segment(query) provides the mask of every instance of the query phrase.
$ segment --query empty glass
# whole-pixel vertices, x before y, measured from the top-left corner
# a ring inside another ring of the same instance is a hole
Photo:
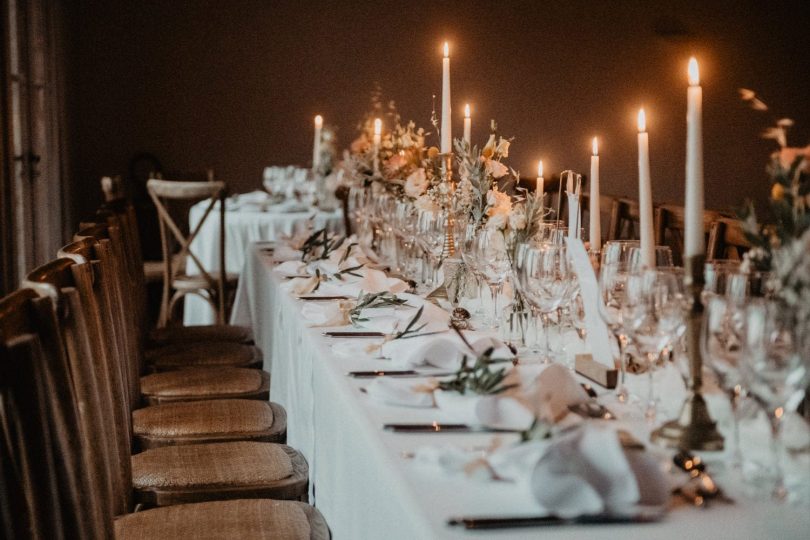
[[[475,235],[471,247],[471,256],[474,260],[475,267],[480,275],[489,287],[492,297],[492,325],[497,328],[500,315],[498,309],[498,297],[502,290],[505,281],[511,270],[511,260],[508,252],[504,233],[498,230],[484,228]]]
[[[655,267],[658,268],[672,267],[674,263],[671,248],[667,246],[655,246],[654,253]],[[641,250],[640,246],[636,245],[634,246],[628,246],[628,255],[632,270],[633,269],[641,269]]]

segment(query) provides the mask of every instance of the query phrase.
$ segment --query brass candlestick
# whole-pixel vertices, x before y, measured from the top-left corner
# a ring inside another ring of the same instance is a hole
[[[452,175],[452,153],[442,154],[442,174],[441,199],[441,204],[447,215],[446,221],[445,236],[442,253],[442,260],[455,256],[454,231],[454,221],[452,209],[452,198],[454,191],[454,187]]]
[[[705,255],[689,256],[685,261],[684,284],[693,301],[688,316],[686,334],[691,380],[690,392],[677,419],[668,422],[651,433],[651,440],[672,447],[693,450],[717,451],[723,449],[723,439],[710,415],[701,391],[702,387],[702,372],[703,362],[700,345],[700,338],[703,314],[703,306],[701,298],[704,282],[703,278]]]

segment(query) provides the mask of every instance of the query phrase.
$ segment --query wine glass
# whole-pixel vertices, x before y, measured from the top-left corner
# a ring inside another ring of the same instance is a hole
[[[625,294],[621,309],[622,323],[645,361],[649,382],[647,405],[645,411],[645,417],[651,424],[656,420],[657,406],[654,394],[653,372],[660,362],[664,349],[671,343],[672,336],[677,335],[680,327],[685,325],[686,300],[682,293],[682,288],[672,273],[650,269],[645,269],[628,275],[625,286]]]
[[[503,232],[495,229],[485,228],[477,232],[473,239],[471,247],[477,270],[489,286],[492,297],[492,321],[493,327],[497,327],[499,318],[498,305],[498,297],[502,290],[505,281],[511,270],[511,260],[507,249],[506,240]]]
[[[419,212],[417,222],[417,233],[416,242],[425,254],[428,264],[423,267],[422,277],[421,281],[424,287],[428,290],[435,286],[436,277],[438,266],[440,262],[444,244],[445,235],[446,213],[443,211],[426,211],[424,210]]]
[[[743,271],[740,261],[732,260],[716,260],[707,262],[704,264],[704,287],[702,297],[705,301],[710,293],[731,297],[741,302],[747,296],[750,288],[749,283],[749,277],[747,272]]]
[[[535,310],[540,313],[544,331],[546,335],[544,354],[541,361],[548,364],[551,360],[551,352],[548,338],[549,326],[549,316],[558,309],[568,297],[574,285],[575,279],[569,263],[566,246],[562,244],[541,243],[536,245],[528,244],[521,245],[519,249],[520,253],[516,260],[517,284],[521,293]]]
[[[782,464],[782,420],[787,410],[794,410],[804,397],[808,380],[807,347],[802,345],[800,332],[807,330],[799,327],[790,309],[776,302],[763,299],[753,299],[746,305],[744,313],[743,352],[742,356],[745,380],[750,394],[768,413],[771,429],[775,476],[772,498],[780,501],[787,498],[788,492],[785,485]]]
[[[601,259],[601,265],[608,265],[616,263],[625,263],[630,261],[630,254],[632,249],[639,246],[640,242],[637,240],[613,240],[605,243],[602,248]]]
[[[655,246],[653,255],[655,263],[655,268],[673,267],[673,257],[671,248],[667,246]],[[633,270],[640,269],[642,266],[641,247],[637,245],[628,247],[628,256]]]
[[[741,355],[743,343],[743,311],[736,302],[718,294],[708,293],[704,301],[704,315],[701,336],[701,352],[715,376],[720,387],[727,393],[731,405],[733,420],[733,446],[731,452],[731,467],[737,469],[742,465],[739,426],[739,407],[743,392],[743,385],[741,365]]]

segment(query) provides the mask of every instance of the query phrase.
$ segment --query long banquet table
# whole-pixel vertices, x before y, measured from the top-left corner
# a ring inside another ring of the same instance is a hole
[[[310,464],[311,499],[326,517],[335,539],[460,539],[483,538],[512,539],[543,537],[564,538],[681,539],[807,538],[810,533],[810,513],[807,509],[744,496],[738,486],[723,484],[736,500],[734,505],[714,504],[706,511],[681,505],[673,509],[661,523],[638,525],[575,525],[538,529],[507,529],[495,531],[466,531],[445,525],[450,516],[471,515],[539,514],[542,510],[529,491],[528,483],[485,482],[447,474],[415,463],[406,456],[422,445],[488,446],[494,436],[486,434],[405,434],[382,431],[383,423],[443,421],[437,409],[415,409],[378,404],[359,390],[368,382],[346,377],[349,370],[381,369],[383,360],[337,357],[330,348],[339,340],[323,336],[323,328],[311,328],[300,314],[302,302],[280,287],[283,281],[274,271],[272,258],[258,243],[248,251],[231,322],[252,325],[258,345],[264,350],[265,368],[272,372],[271,399],[286,407],[288,414],[288,443],[302,452]],[[513,435],[498,435],[511,442]]]
[[[237,273],[241,271],[245,262],[245,256],[251,243],[261,241],[273,241],[285,236],[290,236],[310,225],[316,229],[327,227],[331,230],[338,230],[343,226],[342,213],[339,209],[332,211],[322,211],[315,208],[300,211],[290,212],[276,211],[272,205],[266,208],[245,205],[240,208],[226,208],[225,230],[226,242],[225,264],[228,272]],[[219,264],[219,220],[215,211],[206,220],[192,243],[190,248],[207,270],[217,269]],[[188,295],[185,302],[184,325],[210,324],[214,322],[214,313],[205,301],[193,295]],[[203,216],[208,203],[207,199],[196,204],[189,210],[189,220],[190,230],[194,230]],[[198,273],[197,267],[189,260],[187,267],[188,273]]]

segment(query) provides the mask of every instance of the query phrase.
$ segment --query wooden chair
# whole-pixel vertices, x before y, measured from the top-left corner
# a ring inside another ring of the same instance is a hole
[[[217,323],[224,324],[226,316],[226,285],[234,285],[239,277],[235,274],[227,275],[225,265],[225,205],[226,187],[224,182],[215,181],[203,182],[185,182],[150,179],[147,184],[147,189],[158,211],[164,265],[164,283],[158,327],[165,327],[172,319],[177,302],[189,294],[196,294],[205,300],[215,312]],[[205,267],[197,256],[191,249],[191,244],[214,209],[219,205],[219,269],[215,271]],[[169,211],[168,202],[173,200],[186,201],[204,200],[209,198],[209,203],[196,227],[186,236]],[[173,263],[172,237],[179,245],[179,263]],[[186,273],[186,263],[188,258],[192,261],[198,273],[190,274]]]
[[[683,206],[664,204],[654,208],[654,223],[656,239],[656,245],[665,245],[671,247],[675,266],[683,266],[682,255],[684,246],[685,210]],[[720,212],[707,209],[704,213],[704,224],[705,236],[708,237],[712,222],[725,216]]]
[[[605,231],[610,228],[610,219],[615,199],[614,197],[600,194],[599,198],[600,206],[600,230],[602,231],[601,240],[604,241],[606,237]],[[586,238],[589,230],[590,216],[590,193],[583,193],[581,197],[581,206],[583,216],[581,220],[582,226],[586,228]]]
[[[299,540],[327,540],[330,536],[327,525],[317,510],[302,502],[242,499],[188,504],[128,514],[112,510],[106,488],[108,478],[92,473],[85,465],[86,447],[102,435],[85,429],[81,423],[59,423],[66,418],[62,411],[79,411],[85,389],[76,387],[63,359],[60,336],[53,332],[58,312],[74,304],[78,296],[75,290],[64,290],[56,305],[51,297],[40,297],[31,289],[24,289],[0,300],[0,426],[0,487],[0,532],[3,538],[64,539],[116,539],[165,538],[189,539],[204,536],[231,539],[252,539],[271,538],[278,535]],[[104,474],[109,475],[114,471],[99,467]],[[131,481],[122,489],[131,490]]]
[[[707,260],[724,259],[741,259],[745,252],[751,248],[751,244],[746,237],[742,227],[742,223],[738,220],[727,218],[721,218],[716,220],[711,224],[707,249]]]
[[[612,201],[610,219],[607,234],[607,241],[627,239],[631,240],[639,238],[639,231],[638,226],[640,219],[640,213],[638,201],[626,198],[619,198]]]

